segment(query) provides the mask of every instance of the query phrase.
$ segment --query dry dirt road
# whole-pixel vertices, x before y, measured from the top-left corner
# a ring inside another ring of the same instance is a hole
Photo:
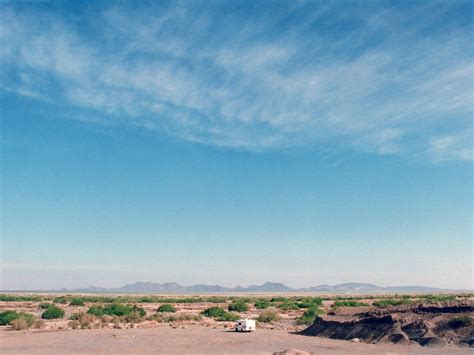
[[[163,327],[143,329],[119,329],[61,330],[49,331],[33,330],[22,332],[17,332],[4,329],[0,330],[0,351],[1,355],[12,354],[163,354],[269,354],[291,348],[315,354],[403,354],[409,353],[422,354],[426,353],[439,354],[472,354],[472,349],[446,347],[442,349],[429,349],[414,345],[407,346],[387,344],[366,344],[315,337],[309,337],[276,330],[260,329],[253,333],[238,333],[223,329],[217,329],[195,326],[188,326],[184,329],[180,328]]]

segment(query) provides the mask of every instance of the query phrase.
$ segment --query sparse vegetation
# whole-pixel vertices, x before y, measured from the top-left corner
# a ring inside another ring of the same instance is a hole
[[[186,321],[198,321],[202,319],[202,315],[200,314],[192,314],[186,313],[180,314],[174,315],[176,314],[159,314],[157,313],[148,318],[150,320],[154,320],[158,322],[165,322]]]
[[[408,304],[412,303],[412,301],[404,298],[405,299],[382,299],[374,302],[373,305],[379,307],[397,306],[400,305],[404,304]]]
[[[52,305],[45,310],[41,316],[42,319],[56,319],[63,318],[65,314],[64,310],[60,308],[53,305]]]
[[[137,312],[142,317],[146,315],[146,311],[141,307],[135,305],[131,306],[115,303],[111,303],[104,306],[93,306],[88,309],[87,313],[100,317],[104,315],[116,316],[120,317],[129,315],[133,312]]]
[[[220,316],[226,312],[225,310],[219,307],[212,307],[203,311],[202,313],[204,316],[212,318]]]
[[[268,300],[264,299],[260,299],[255,302],[255,308],[260,309],[265,309],[269,307],[270,306],[270,302]]]
[[[218,321],[235,321],[239,319],[239,315],[229,312],[228,312],[223,309],[219,307],[211,307],[202,312],[203,315],[210,318],[213,318]]]
[[[309,325],[313,323],[314,321],[318,316],[318,315],[323,314],[323,311],[315,307],[310,307],[312,308],[309,308],[304,312],[302,316],[297,319],[297,324],[302,325]]]
[[[176,312],[176,308],[170,304],[161,304],[157,310],[157,312],[165,312],[172,313]]]
[[[136,312],[141,316],[139,317],[143,317],[147,314],[146,313],[145,309],[136,305],[133,305],[131,309],[132,309],[132,312]]]
[[[81,312],[77,313],[72,314],[70,318],[71,322],[69,322],[69,326],[74,329],[79,328],[79,327],[83,329],[91,328],[93,323],[97,320],[96,316],[87,313]]]
[[[84,306],[85,304],[82,298],[73,298],[70,302],[70,306]]]
[[[33,314],[24,312],[19,312],[12,310],[8,310],[0,313],[0,325],[11,325],[15,327],[21,328],[26,323],[26,329],[32,326],[36,322],[36,318]],[[20,328],[15,330],[21,330]],[[12,324],[15,323],[15,326]]]
[[[95,316],[100,317],[104,315],[104,310],[103,306],[92,306],[88,309],[87,313]]]
[[[66,296],[60,296],[62,297],[57,297],[53,299],[53,302],[56,303],[63,304],[67,304],[69,302],[69,298]]]
[[[289,300],[285,300],[287,301],[280,303],[277,307],[282,310],[284,311],[293,310],[297,310],[300,308],[297,303],[294,302]]]
[[[19,318],[21,319],[16,319],[10,322],[11,329],[14,330],[18,331],[19,330],[25,330],[29,328],[30,327],[27,322],[23,319]]]
[[[448,322],[449,326],[454,329],[462,328],[470,326],[473,322],[472,317],[468,316],[459,316],[455,317]]]
[[[227,299],[224,297],[220,297],[212,296],[214,297],[209,297],[205,299],[206,302],[213,303],[226,303]]]
[[[345,301],[335,301],[333,305],[332,306],[333,308],[340,307],[363,307],[368,305],[366,304],[361,302],[355,301],[347,300]]]
[[[307,297],[309,298],[305,298],[301,299],[299,303],[297,304],[299,308],[307,308],[318,307],[322,305],[322,298],[318,297]]]
[[[280,319],[278,312],[274,309],[267,309],[261,312],[257,319],[260,322],[267,323],[271,323],[275,322]]]
[[[131,308],[122,304],[112,303],[113,304],[109,304],[104,307],[104,314],[111,315],[120,316],[124,316],[132,312]]]
[[[104,314],[120,316],[124,316],[130,314],[132,311],[131,307],[122,304],[112,303],[113,304],[109,304],[104,307]]]
[[[456,296],[454,295],[434,295],[430,294],[428,295],[424,295],[422,298],[429,302],[436,302],[451,301],[456,300]]]
[[[458,299],[468,299],[471,294],[457,295],[417,295],[413,294],[405,295],[337,296],[311,297],[300,295],[284,297],[227,296],[191,297],[172,297],[148,295],[142,296],[125,295],[121,296],[82,295],[78,294],[67,295],[19,296],[2,294],[0,298],[0,302],[25,302],[16,306],[4,303],[1,307],[12,307],[0,313],[0,325],[7,325],[13,330],[23,330],[48,324],[48,328],[63,329],[66,322],[45,322],[32,314],[13,310],[31,309],[35,312],[43,312],[41,319],[55,319],[64,317],[66,308],[74,312],[69,319],[68,327],[75,329],[89,329],[102,327],[127,328],[133,327],[146,319],[158,322],[169,322],[174,327],[186,326],[175,322],[197,322],[202,320],[203,316],[219,321],[234,321],[243,316],[237,313],[257,310],[257,320],[262,323],[274,323],[281,319],[281,326],[293,324],[310,325],[322,313],[323,301],[334,301],[332,308],[343,307],[361,307],[365,306],[384,307],[413,303],[450,301]],[[466,329],[474,324],[474,316],[461,316],[466,312],[459,314],[448,314],[440,323],[444,329],[462,330],[456,333],[464,334]],[[150,309],[156,309],[156,313],[150,312],[148,318],[145,309],[140,306],[145,302]],[[208,319],[204,322],[207,326],[216,327],[216,323]],[[353,309],[344,311],[354,315],[361,310]],[[432,307],[444,307],[432,303]],[[327,314],[338,314],[332,310]],[[194,313],[186,313],[194,309]],[[202,309],[206,310],[196,315]],[[197,302],[202,304],[193,306]],[[183,303],[189,305],[181,307]],[[384,311],[389,313],[391,309]],[[223,326],[228,328],[229,324]]]
[[[144,314],[141,313],[137,310],[133,310],[132,312],[127,315],[123,317],[126,323],[138,323],[142,321],[143,320]]]
[[[228,306],[228,310],[230,311],[239,312],[244,312],[248,311],[248,306],[244,301],[244,300],[239,299],[237,300],[236,300]]]
[[[0,294],[0,302],[39,302],[43,301],[43,297],[34,295],[22,296],[16,295]]]
[[[277,302],[289,302],[290,300],[289,298],[285,297],[274,297],[270,299],[270,302],[274,303]]]

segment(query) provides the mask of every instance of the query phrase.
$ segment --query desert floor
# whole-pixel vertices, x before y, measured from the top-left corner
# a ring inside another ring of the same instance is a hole
[[[182,296],[123,295],[119,296],[91,295],[33,295],[22,294],[14,295],[0,294],[0,312],[14,311],[29,315],[36,320],[33,326],[14,329],[13,323],[0,326],[0,354],[148,354],[272,354],[290,349],[298,350],[303,354],[405,354],[409,353],[456,354],[474,353],[472,348],[456,347],[453,336],[457,334],[462,338],[472,333],[472,325],[455,334],[450,330],[446,346],[439,348],[422,347],[416,342],[407,345],[395,344],[388,342],[357,342],[296,334],[313,322],[315,317],[310,317],[310,323],[302,324],[297,322],[309,308],[303,304],[313,300],[322,302],[317,306],[323,317],[331,319],[353,319],[368,311],[393,312],[397,307],[385,307],[373,304],[376,300],[407,301],[403,296],[388,295],[380,296],[329,296],[323,298],[293,295],[286,297],[271,295],[211,296]],[[204,310],[217,307],[225,310],[239,300],[244,300],[248,307],[245,311],[231,313],[241,318],[259,319],[257,330],[252,333],[238,333],[233,330],[234,321],[224,321],[202,314]],[[144,314],[136,319],[130,319],[125,316],[97,316],[87,313],[94,307],[112,305],[138,306]],[[439,295],[428,301],[425,296],[411,295],[408,306],[424,301],[432,307],[443,302],[459,305],[463,303],[472,305],[472,295]],[[63,316],[52,319],[41,320],[42,314],[53,305],[64,310]],[[335,302],[344,298],[350,301],[359,300],[355,306],[335,306]],[[260,316],[268,311],[278,314],[276,321],[260,320]],[[175,313],[159,313],[158,308],[164,304],[175,306]],[[257,308],[257,301],[267,300],[271,305],[265,309]],[[426,320],[433,326],[440,323],[438,318]],[[445,323],[458,314],[443,315]],[[73,305],[73,300],[79,298],[84,301],[82,305]],[[449,301],[439,301],[447,297],[456,299]],[[288,309],[287,304],[300,305]],[[82,320],[70,320],[80,315]]]
[[[283,330],[260,329],[253,333],[238,333],[225,329],[215,329],[196,325],[183,328],[173,328],[166,325],[154,328],[62,330],[46,331],[42,330],[14,331],[6,329],[0,330],[0,353],[5,354],[143,354],[149,353],[174,354],[270,354],[288,349],[293,349],[316,354],[354,354],[358,353],[383,354],[431,353],[442,354],[472,354],[472,349],[465,348],[447,347],[440,349],[428,349],[415,345],[406,346],[386,344],[366,344],[315,337],[308,337],[291,333]]]

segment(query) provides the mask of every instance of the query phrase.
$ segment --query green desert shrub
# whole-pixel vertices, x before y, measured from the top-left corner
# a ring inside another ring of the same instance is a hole
[[[219,317],[215,318],[218,321],[237,321],[240,317],[240,316],[234,313],[230,312],[226,312],[226,313]]]
[[[95,316],[100,317],[104,315],[104,310],[103,306],[92,306],[88,309],[87,313]]]
[[[39,302],[43,301],[43,297],[39,296],[29,295],[18,295],[0,294],[0,301],[7,302]]]
[[[152,303],[154,302],[154,298],[149,296],[142,296],[144,297],[140,297],[136,300],[140,303]]]
[[[205,302],[212,303],[226,303],[226,301],[227,301],[225,297],[221,297],[213,296],[205,299]]]
[[[302,316],[297,319],[297,324],[302,325],[309,325],[313,323],[314,321],[318,316],[319,315],[323,313],[323,311],[315,307],[311,307],[313,308],[308,308],[303,314]]]
[[[222,315],[227,312],[223,309],[219,307],[210,307],[203,311],[202,313],[204,316],[212,318],[217,317]]]
[[[60,308],[53,305],[53,306],[48,307],[43,313],[41,316],[42,319],[56,319],[63,318],[65,314],[64,310]]]
[[[248,305],[243,301],[245,300],[237,300],[230,304],[229,303],[228,309],[229,311],[240,312],[244,312],[248,311]]]
[[[258,317],[257,319],[259,322],[268,323],[272,323],[276,321],[280,318],[276,310],[272,309],[267,309],[263,311],[262,311]]]
[[[211,307],[202,312],[203,315],[210,318],[213,318],[218,321],[235,321],[239,319],[240,317],[234,313],[228,312],[223,309],[219,307]]]
[[[412,303],[412,301],[408,299],[380,299],[382,300],[375,301],[373,304],[374,306],[381,307],[396,306],[404,304],[408,304]]]
[[[161,304],[157,310],[157,312],[167,312],[172,313],[176,312],[176,308],[170,304]]]
[[[70,306],[84,306],[85,304],[82,298],[72,298],[70,302]]]
[[[120,316],[124,316],[130,314],[132,311],[131,307],[121,304],[115,303],[111,303],[113,304],[109,304],[104,307],[104,314],[111,315]]]
[[[116,316],[120,317],[129,315],[133,312],[137,312],[142,317],[146,315],[146,311],[142,307],[138,307],[137,305],[130,306],[117,303],[110,303],[104,306],[92,306],[88,309],[87,313],[100,317],[104,315]]]
[[[456,300],[456,296],[454,295],[434,295],[430,294],[425,296],[421,298],[423,298],[428,302],[439,302]]]
[[[332,307],[334,308],[337,307],[363,307],[368,305],[366,304],[361,302],[355,301],[351,301],[347,300],[345,301],[335,301]]]
[[[270,306],[270,302],[268,300],[264,299],[260,299],[255,302],[255,308],[260,309],[265,309],[269,307]]]
[[[24,312],[19,312],[11,310],[9,310],[0,313],[0,325],[11,325],[13,321],[18,320],[23,320],[28,326],[29,327],[33,325],[36,320],[36,318],[33,314]]]
[[[274,297],[270,299],[270,302],[274,303],[277,302],[289,302],[290,300],[289,298],[285,297]]]
[[[40,305],[39,303],[39,308],[42,309],[46,309],[54,305],[51,303],[41,303]]]
[[[316,297],[306,297],[308,298],[304,298],[297,304],[299,308],[308,308],[317,307],[322,305],[322,298]]]
[[[285,311],[292,310],[296,310],[300,308],[295,302],[291,301],[287,301],[280,303],[277,307],[282,310]]]
[[[473,322],[471,317],[469,316],[459,316],[452,318],[448,323],[450,327],[455,329],[462,328],[470,326]]]

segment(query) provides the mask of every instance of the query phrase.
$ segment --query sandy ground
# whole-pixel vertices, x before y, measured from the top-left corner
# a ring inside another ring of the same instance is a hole
[[[7,354],[146,354],[151,353],[158,354],[269,354],[291,348],[315,354],[388,354],[426,353],[439,354],[473,354],[472,349],[447,347],[440,349],[426,349],[417,345],[367,344],[298,335],[282,330],[259,329],[253,333],[238,333],[224,329],[216,329],[199,326],[186,326],[186,328],[174,328],[164,325],[156,328],[69,330],[57,330],[51,331],[33,330],[17,332],[4,329],[0,329],[0,354]]]

